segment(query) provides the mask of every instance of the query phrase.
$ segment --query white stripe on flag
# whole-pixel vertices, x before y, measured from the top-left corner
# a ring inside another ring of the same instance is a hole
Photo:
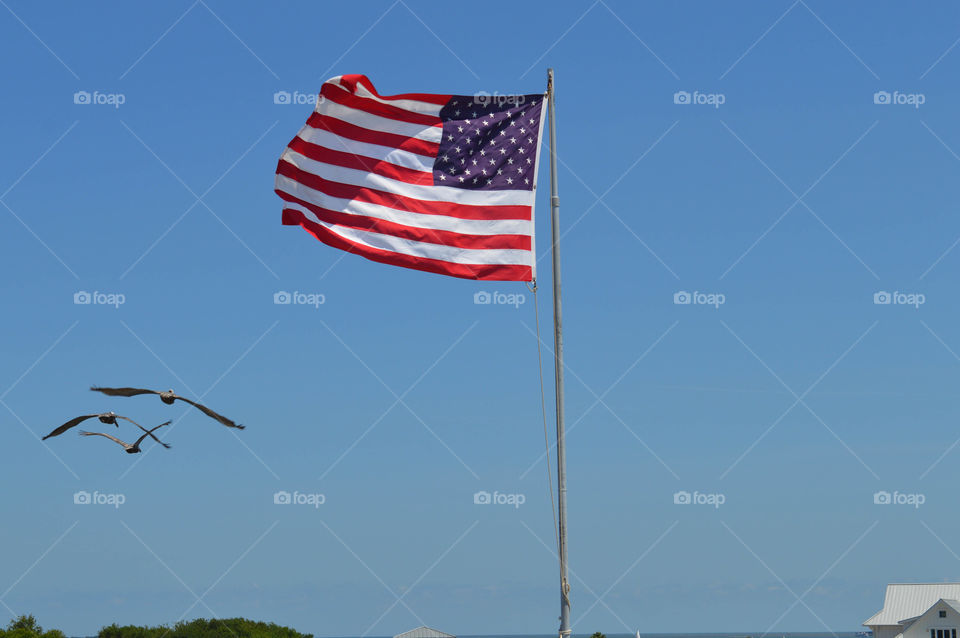
[[[320,221],[318,223],[347,241],[374,248],[401,254],[461,264],[493,265],[495,264],[532,266],[532,252],[525,250],[503,249],[467,249],[423,242],[419,242],[364,230],[349,228]],[[307,210],[293,203],[285,202],[283,207],[309,214]]]
[[[321,146],[331,150],[345,152],[372,159],[384,161],[415,170],[432,173],[433,169],[433,159],[417,154],[386,146],[355,141],[338,135],[327,130],[308,127],[304,127],[298,135],[304,141]]]
[[[379,116],[360,110],[338,104],[329,99],[325,99],[314,109],[317,113],[335,118],[370,130],[412,137],[435,143],[440,143],[442,136],[442,127],[439,123],[435,126],[430,126],[401,121]]]
[[[533,236],[533,223],[526,220],[471,220],[442,215],[430,215],[398,210],[371,203],[332,197],[308,187],[286,176],[276,176],[276,188],[300,199],[325,209],[370,217],[413,227],[477,235],[518,235]],[[304,212],[311,221],[320,222],[313,213],[290,202],[285,202],[286,207],[296,207]]]
[[[413,112],[438,117],[442,106],[436,104],[410,99],[386,99],[369,91],[365,86],[358,82],[356,86],[355,94],[361,97],[368,98],[384,104],[395,106]],[[341,75],[336,78],[337,85],[348,91],[352,90],[348,87],[339,82]]]
[[[385,191],[397,195],[427,201],[446,202],[465,205],[488,206],[506,205],[529,206],[531,199],[530,191],[509,190],[489,191],[477,191],[449,187],[412,184],[392,179],[365,171],[341,167],[313,160],[288,148],[282,154],[282,159],[306,172],[319,176],[326,180]]]

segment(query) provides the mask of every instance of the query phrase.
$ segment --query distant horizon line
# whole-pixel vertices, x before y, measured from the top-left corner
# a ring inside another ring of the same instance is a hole
[[[766,631],[750,632],[740,631],[718,632],[646,632],[640,631],[640,636],[728,636],[732,638],[760,638],[766,636],[774,637],[778,635],[785,636],[841,636],[854,635],[869,630],[863,629],[841,631],[781,631],[776,632]],[[455,634],[456,638],[541,638],[557,635],[553,633],[531,634],[505,633],[503,634]],[[389,635],[359,637],[361,636],[323,635],[314,634],[314,638],[394,638]],[[623,632],[615,633],[601,632],[608,636],[633,636],[635,633]],[[572,638],[585,637],[589,638],[594,632],[585,633],[573,632]]]
[[[815,631],[807,632],[803,631],[755,632],[734,631],[724,632],[640,632],[640,636],[705,636],[739,638],[759,638],[767,636],[774,637],[778,635],[795,637],[808,636],[852,636],[868,630],[848,630],[846,631]],[[455,634],[456,638],[543,638],[557,635],[554,633],[532,634],[504,633],[502,634]],[[313,634],[314,638],[395,638],[391,635],[371,636],[320,635]],[[608,636],[632,636],[636,634],[627,632],[613,633],[600,632]],[[571,638],[584,637],[589,638],[593,633],[580,633],[574,632]],[[88,636],[71,636],[67,638],[96,638],[96,634]]]

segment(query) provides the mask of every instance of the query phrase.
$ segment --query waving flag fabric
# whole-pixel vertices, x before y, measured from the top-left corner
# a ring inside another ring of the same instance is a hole
[[[343,75],[323,83],[314,113],[283,153],[276,171],[275,192],[284,200],[282,223],[301,226],[323,243],[379,262],[463,278],[528,281],[535,277],[534,202],[544,94],[506,96],[481,94],[472,96],[425,94],[379,95],[368,78],[361,75]]]

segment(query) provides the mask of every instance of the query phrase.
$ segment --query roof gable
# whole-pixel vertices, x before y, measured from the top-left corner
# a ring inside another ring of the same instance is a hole
[[[425,626],[422,626],[397,635],[393,638],[456,638],[454,635],[439,631]]]
[[[894,626],[923,615],[941,600],[955,602],[960,600],[960,583],[910,583],[906,584],[888,584],[883,609],[862,624],[868,626]]]
[[[934,611],[946,611],[944,608],[951,610],[954,614],[960,616],[960,601],[940,599],[932,605],[932,606],[919,616],[907,619],[901,620],[900,623],[903,627],[905,633],[914,623],[922,621],[932,615]]]

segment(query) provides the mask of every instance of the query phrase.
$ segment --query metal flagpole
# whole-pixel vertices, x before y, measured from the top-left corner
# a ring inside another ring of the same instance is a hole
[[[554,73],[551,67],[548,71],[548,86],[547,91],[549,122],[552,246],[555,372],[556,394],[558,498],[558,544],[561,578],[561,603],[559,637],[566,638],[570,635],[570,609],[567,558],[566,517],[566,473],[564,417],[564,383],[560,261],[559,238],[559,202],[557,176],[556,124],[555,112]]]

